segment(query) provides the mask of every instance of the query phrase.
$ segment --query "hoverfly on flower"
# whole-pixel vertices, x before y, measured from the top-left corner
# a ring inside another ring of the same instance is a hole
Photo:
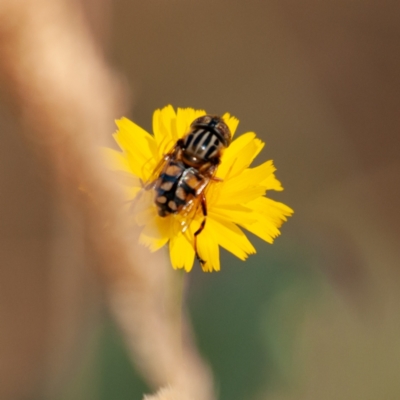
[[[132,219],[141,229],[140,242],[155,251],[168,244],[172,266],[190,271],[196,257],[200,262],[202,269],[209,272],[220,269],[219,245],[243,260],[256,251],[241,228],[245,229],[270,243],[280,234],[279,227],[293,212],[289,207],[265,196],[267,190],[284,190],[275,176],[272,160],[255,167],[249,166],[265,145],[252,131],[232,140],[239,121],[228,113],[219,117],[207,114],[204,110],[184,109],[178,108],[176,112],[170,105],[160,110],[156,110],[153,116],[153,136],[125,117],[116,122],[119,128],[114,137],[123,152],[104,148],[104,154],[111,170],[116,171],[119,181],[125,189]]]
[[[203,217],[200,226],[194,233],[193,247],[197,258],[202,265],[206,262],[199,257],[197,250],[197,236],[204,230],[207,214],[207,207],[205,191],[210,181],[220,181],[214,177],[220,163],[223,150],[228,147],[231,141],[231,134],[229,128],[220,116],[203,115],[192,122],[188,133],[177,141],[172,150],[166,154],[155,170],[152,179],[144,186],[145,190],[155,190],[155,203],[159,217],[166,217],[172,214],[180,214],[185,218],[180,222],[184,233],[200,207]]]

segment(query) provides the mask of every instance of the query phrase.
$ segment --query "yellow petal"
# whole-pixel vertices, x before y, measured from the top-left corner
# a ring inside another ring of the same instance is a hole
[[[138,194],[142,189],[138,187],[130,187],[124,186],[125,198],[127,199],[129,207],[132,203],[130,202],[133,201],[135,199]]]
[[[213,270],[218,271],[220,270],[219,247],[217,242],[211,229],[206,226],[204,229],[197,237],[197,242],[198,252],[200,257],[204,262],[202,268],[204,272],[212,272]]]
[[[155,141],[153,137],[144,130],[126,118],[116,121],[119,129],[114,137],[120,147],[124,152],[125,157],[129,163],[129,167],[133,173],[144,181],[147,181],[159,158]]]
[[[169,220],[169,218],[162,218],[158,216],[148,222],[144,227],[140,235],[139,240],[140,242],[150,248],[151,251],[156,251],[162,247],[167,243],[170,238],[171,234]]]
[[[240,184],[247,183],[248,185],[259,184],[263,185],[263,182],[267,179],[273,174],[276,169],[273,164],[273,160],[270,160],[254,168],[250,168],[245,170],[241,175],[235,178],[236,184]]]
[[[246,236],[236,225],[229,221],[214,218],[208,218],[207,223],[210,229],[212,229],[218,242],[218,244],[233,254],[241,260],[245,260],[249,254],[253,254],[257,251],[255,249]]]
[[[225,113],[222,117],[224,121],[228,126],[231,132],[233,138],[239,123],[239,121],[236,117],[232,116],[228,113]]]
[[[252,208],[257,219],[256,223],[245,223],[239,222],[237,223],[249,231],[253,233],[269,243],[272,243],[274,238],[280,234],[279,227],[282,225],[283,221],[286,221],[288,216],[292,215],[293,211],[292,209],[284,204],[265,197],[262,197],[247,204],[247,206]]]
[[[186,234],[180,233],[171,237],[169,244],[170,253],[170,257],[171,263],[174,269],[180,269],[184,268],[186,272],[190,272],[192,268],[194,262],[195,254],[193,246],[193,240],[190,240]]]
[[[213,216],[211,217],[221,218],[225,220],[229,220],[236,223],[245,223],[250,224],[256,222],[256,218],[257,218],[251,208],[242,205],[228,204],[218,206],[214,206],[208,210],[208,215]]]
[[[135,200],[131,205],[131,212],[138,226],[143,226],[152,221],[157,217],[157,212],[153,202],[154,195],[151,191],[147,191],[142,189],[139,192]]]
[[[176,128],[176,120],[177,116],[172,106],[169,105],[159,110],[156,110],[153,115],[153,130],[158,148],[158,154],[159,158],[168,153],[175,144],[178,138]]]
[[[123,153],[110,148],[101,147],[100,150],[101,155],[105,161],[108,169],[115,171],[124,171],[130,173],[132,173],[129,163]]]
[[[190,126],[194,120],[202,116],[206,115],[206,112],[203,110],[195,110],[192,108],[178,108],[177,113],[177,128],[178,138],[182,138],[184,136],[189,132],[190,128]]]
[[[190,123],[191,123],[189,115],[195,114],[193,109],[188,109],[178,108],[177,111],[176,127],[177,135],[178,138],[182,138],[189,131]]]
[[[268,190],[282,191],[283,189],[281,182],[275,177],[275,174],[271,174],[261,182],[266,188]]]
[[[272,223],[266,219],[259,216],[259,220],[252,224],[238,224],[247,230],[252,233],[269,243],[273,243],[274,238],[276,238],[280,233],[279,229]]]
[[[243,204],[264,195],[266,190],[271,188],[272,185],[279,190],[279,182],[274,178],[273,173],[275,170],[272,161],[268,161],[255,168],[250,168],[245,170],[240,174],[219,184],[222,186],[218,192],[219,196],[214,201],[220,206],[228,204]],[[272,175],[273,179],[269,179]]]
[[[279,227],[281,226],[282,222],[287,220],[287,217],[292,215],[294,211],[286,205],[282,203],[269,198],[261,197],[249,203],[247,206],[251,208],[262,215],[266,218],[272,221]]]
[[[139,237],[139,243],[149,248],[151,250],[150,251],[154,252],[162,248],[169,241],[164,238],[165,237],[160,237],[158,238],[148,234],[144,232],[142,232]]]
[[[221,164],[218,168],[217,177],[223,179],[229,179],[240,173],[246,168],[247,168],[262,149],[264,145],[262,141],[256,138],[254,133],[249,132],[234,140],[231,144],[225,151],[222,156],[222,160]]]
[[[261,196],[265,194],[266,189],[264,186],[256,185],[236,184],[233,182],[229,181],[221,188],[220,195],[217,201],[218,207],[222,207],[226,205],[233,204],[244,204]]]
[[[120,184],[124,187],[125,198],[128,200],[133,200],[140,191],[141,189],[141,183],[139,178],[133,174],[130,167],[128,162],[123,153],[109,148],[101,148],[100,150],[103,157],[108,167],[113,173],[113,178]]]
[[[124,186],[126,186],[130,188],[134,188],[138,191],[142,190],[142,185],[140,179],[131,173],[123,171],[112,171],[113,175],[113,178],[120,184]]]

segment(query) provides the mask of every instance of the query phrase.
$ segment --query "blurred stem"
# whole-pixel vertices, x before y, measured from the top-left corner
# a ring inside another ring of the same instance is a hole
[[[183,315],[183,310],[184,292],[186,272],[183,270],[175,270],[173,276],[173,280],[174,282],[173,287],[172,302],[173,300],[172,308],[173,320],[175,325],[174,329],[176,333],[177,341],[179,345],[179,350],[182,351],[183,329],[182,323]]]
[[[150,384],[157,386],[170,386],[182,399],[209,400],[214,399],[211,374],[193,346],[180,343],[182,357],[176,358],[177,343],[175,321],[170,320],[173,305],[176,310],[179,329],[186,324],[182,314],[183,276],[176,274],[179,300],[175,308],[174,286],[169,285],[169,275],[158,271],[170,271],[166,256],[161,252],[149,256],[148,250],[139,243],[140,230],[132,228],[130,221],[121,210],[124,193],[107,171],[98,149],[115,129],[112,122],[116,115],[121,115],[121,91],[124,86],[110,69],[93,38],[80,7],[82,2],[63,0],[1,0],[0,5],[0,79],[8,88],[7,97],[12,99],[25,126],[26,144],[36,150],[38,160],[47,170],[62,194],[63,202],[75,206],[77,215],[82,219],[92,254],[97,256],[92,268],[101,278],[100,282],[106,289],[112,309],[123,331],[133,358]],[[163,300],[168,300],[169,309],[165,310]],[[79,187],[85,187],[86,192],[78,191]],[[170,293],[165,294],[166,286]]]

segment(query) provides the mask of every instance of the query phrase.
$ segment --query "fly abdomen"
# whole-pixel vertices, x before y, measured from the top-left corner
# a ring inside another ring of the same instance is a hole
[[[155,201],[159,215],[164,217],[170,214],[178,213],[190,202],[194,200],[205,184],[204,178],[195,168],[187,168],[182,162],[171,162],[166,165],[157,182],[155,189],[156,194]]]
[[[182,163],[170,160],[165,166],[157,181],[155,188],[155,203],[157,207],[158,214],[163,217],[173,213],[177,212],[176,202],[174,201],[175,197],[175,192],[180,178],[184,170],[184,166]]]

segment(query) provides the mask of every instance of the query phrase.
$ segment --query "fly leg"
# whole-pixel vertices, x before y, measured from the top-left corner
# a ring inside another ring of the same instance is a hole
[[[196,256],[196,257],[201,265],[202,266],[204,265],[206,261],[200,258],[197,248],[197,237],[203,230],[205,226],[206,221],[207,213],[206,199],[204,193],[202,193],[201,205],[203,216],[204,217],[198,229],[194,234],[194,248]]]

